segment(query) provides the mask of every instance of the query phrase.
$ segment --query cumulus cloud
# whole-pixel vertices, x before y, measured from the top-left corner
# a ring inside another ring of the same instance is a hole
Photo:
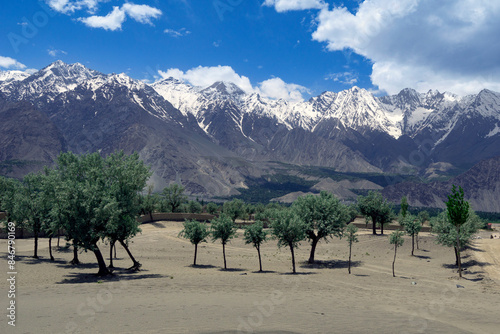
[[[125,11],[120,8],[121,7],[114,6],[113,11],[109,13],[105,16],[92,16],[84,18],[77,19],[89,27],[94,28],[100,28],[113,31],[117,30],[121,30],[123,23],[126,19]]]
[[[88,26],[94,28],[100,28],[113,31],[122,29],[122,25],[125,21],[127,16],[131,17],[134,20],[143,24],[152,24],[151,20],[157,18],[162,15],[162,11],[156,8],[145,5],[137,5],[130,3],[125,3],[122,7],[114,6],[113,11],[104,16],[92,16],[84,18],[80,18],[77,20]]]
[[[98,3],[108,2],[110,0],[45,0],[49,7],[58,12],[65,14],[69,14],[74,12],[78,10],[86,9],[88,12],[93,13],[98,9]]]
[[[280,78],[271,78],[260,83],[258,89],[262,95],[275,99],[282,99],[295,102],[303,101],[302,93],[310,93],[308,89],[302,86],[295,84],[290,84],[285,82]]]
[[[1,68],[10,69],[25,69],[26,67],[25,65],[12,58],[0,56],[0,66]]]
[[[146,5],[138,5],[131,3],[126,3],[122,6],[122,10],[126,12],[131,18],[143,24],[152,24],[151,19],[156,19],[162,15],[162,11],[156,8]]]
[[[500,29],[500,2],[483,0],[432,1],[425,0],[364,0],[353,13],[343,6],[324,7],[320,9],[316,18],[316,27],[312,36],[314,40],[325,43],[329,51],[351,50],[365,57],[373,63],[371,79],[373,84],[391,94],[396,93],[403,88],[410,87],[425,91],[431,89],[452,91],[461,94],[477,93],[482,88],[498,89],[500,82],[500,43],[495,43]],[[276,5],[276,11],[283,11],[277,7],[278,1],[265,1]]]
[[[334,82],[338,82],[343,84],[352,86],[358,82],[358,76],[356,73],[345,71],[347,72],[329,74],[325,79],[328,80],[333,80]]]
[[[247,93],[258,93],[264,96],[275,99],[284,99],[290,101],[303,101],[302,93],[309,93],[308,89],[302,86],[295,84],[290,84],[285,82],[279,78],[274,78],[261,82],[258,86],[253,87],[248,77],[239,75],[231,66],[220,66],[208,67],[200,66],[189,70],[185,72],[177,68],[172,68],[165,71],[157,71],[163,79],[172,77],[187,82],[194,86],[207,87],[218,81],[232,82]]]
[[[274,7],[277,12],[283,12],[295,10],[319,9],[327,6],[323,0],[267,0],[262,4],[265,6]]]

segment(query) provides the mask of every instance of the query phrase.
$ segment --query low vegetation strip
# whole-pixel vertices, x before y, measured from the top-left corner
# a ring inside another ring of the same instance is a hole
[[[182,222],[186,220],[208,221],[215,218],[216,216],[211,214],[203,213],[199,214],[187,213],[152,213],[152,220],[149,214],[141,216],[137,219],[138,222],[143,223],[147,223],[157,221],[180,221]]]

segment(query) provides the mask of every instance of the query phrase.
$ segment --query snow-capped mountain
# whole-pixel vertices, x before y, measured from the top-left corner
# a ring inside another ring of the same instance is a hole
[[[100,150],[106,152],[119,148],[138,151],[155,169],[155,181],[158,185],[181,179],[192,193],[228,194],[238,187],[245,187],[245,179],[250,175],[262,175],[263,162],[274,161],[293,164],[331,167],[344,172],[399,172],[424,173],[428,164],[442,162],[457,167],[468,167],[480,160],[500,155],[500,94],[485,89],[476,95],[460,97],[450,93],[433,91],[421,93],[406,88],[394,96],[376,97],[367,90],[356,87],[340,92],[325,92],[307,101],[295,102],[271,99],[256,93],[248,94],[231,82],[216,82],[207,87],[195,87],[170,77],[150,85],[121,74],[104,74],[79,64],[68,64],[58,61],[30,75],[18,71],[0,72],[0,96],[8,105],[10,123],[14,129],[15,109],[25,110],[24,115],[41,112],[45,115],[44,122],[52,123],[54,138],[63,138],[59,147],[79,152]],[[28,105],[35,110],[25,111]],[[53,157],[53,152],[45,156]]]

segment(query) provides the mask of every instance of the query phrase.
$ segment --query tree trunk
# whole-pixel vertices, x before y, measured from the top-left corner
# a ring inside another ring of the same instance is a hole
[[[419,236],[417,232],[416,237],[416,247],[418,251],[419,249]]]
[[[384,235],[384,225],[381,221],[380,226],[381,224],[381,235]]]
[[[223,255],[224,263],[224,267],[225,271],[227,269],[226,262],[225,247],[225,243],[222,243],[223,249]]]
[[[318,238],[317,236],[312,239],[311,246],[310,256],[308,262],[308,263],[312,264],[315,263],[315,251],[317,244],[319,241],[319,236]]]
[[[197,252],[197,250],[198,244],[195,244],[194,260],[194,261],[193,265],[196,266]]]
[[[153,220],[152,212],[150,210],[149,214],[150,218],[150,222],[154,221]]]
[[[290,247],[292,258],[293,274],[296,274],[295,257],[294,254],[294,250],[293,245],[290,245]]]
[[[395,252],[393,261],[392,265],[393,277],[397,277],[395,275],[395,265],[397,250],[397,243],[395,246]]]
[[[125,242],[122,240],[120,240],[120,243],[127,252],[129,256],[133,262],[133,266],[127,269],[132,269],[138,271],[142,265],[137,261],[135,259],[129,249]]]
[[[98,245],[94,245],[94,253],[98,262],[99,266],[99,270],[97,274],[99,276],[104,276],[111,275],[111,273],[106,266],[106,264],[102,255],[102,254],[97,246]]]
[[[351,253],[352,247],[352,243],[350,240],[349,245],[349,254],[348,269],[349,274],[351,274]]]
[[[38,231],[35,230],[34,233],[34,253],[33,258],[39,259],[38,258],[37,252],[38,248]]]
[[[259,261],[259,272],[262,272],[263,271],[262,268],[261,256],[260,251],[260,246],[257,246],[257,249]]]
[[[415,236],[416,235],[412,234],[412,251],[411,255],[414,256],[414,248]]]
[[[458,247],[454,246],[455,258],[456,260],[455,265],[458,266],[458,253],[457,248]]]
[[[459,240],[460,234],[460,225],[458,225],[457,232],[457,255],[458,265],[459,277],[462,278],[461,260],[460,249],[460,238]]]
[[[80,264],[80,262],[78,258],[78,248],[73,241],[73,260],[69,262],[72,263],[70,264],[76,265]]]
[[[55,260],[52,253],[52,236],[50,236],[49,239],[49,251],[50,259],[51,261],[55,261]]]
[[[376,230],[376,222],[373,216],[372,218],[371,216],[372,220],[372,233],[373,235],[377,235]]]
[[[114,268],[113,261],[113,249],[115,245],[116,241],[115,240],[111,240],[110,243],[110,266],[109,264],[108,268]]]

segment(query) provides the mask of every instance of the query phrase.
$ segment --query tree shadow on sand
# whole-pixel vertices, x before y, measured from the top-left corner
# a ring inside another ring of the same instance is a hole
[[[149,224],[153,226],[153,227],[160,228],[165,228],[167,227],[163,224],[153,221],[149,222],[144,223],[146,224]]]
[[[413,257],[421,259],[431,259],[431,258],[430,256],[418,255],[413,255]]]
[[[462,269],[468,269],[471,267],[476,266],[481,267],[490,266],[493,264],[486,262],[480,262],[473,259],[467,261],[462,263]],[[450,269],[458,269],[458,265],[457,267],[454,263],[452,264],[445,264],[441,265],[445,268]]]
[[[220,268],[219,271],[226,272],[243,272],[248,271],[247,269],[239,268],[231,268],[223,269],[225,268]]]
[[[302,263],[300,267],[302,268],[317,269],[347,269],[349,265],[349,262],[344,260],[334,260],[322,261],[318,260],[311,264],[307,262]],[[359,267],[362,263],[362,261],[351,261],[351,268],[355,267]]]
[[[61,281],[56,284],[67,284],[90,283],[112,282],[117,281],[125,281],[138,280],[150,278],[172,278],[172,276],[157,274],[149,274],[142,270],[138,272],[135,272],[125,269],[118,268],[113,271],[112,275],[101,277],[96,274],[86,273],[78,273],[72,272],[65,276],[62,281]]]
[[[187,267],[197,269],[210,269],[217,268],[216,266],[210,265],[199,265],[201,264],[194,265],[192,264],[185,267]]]

